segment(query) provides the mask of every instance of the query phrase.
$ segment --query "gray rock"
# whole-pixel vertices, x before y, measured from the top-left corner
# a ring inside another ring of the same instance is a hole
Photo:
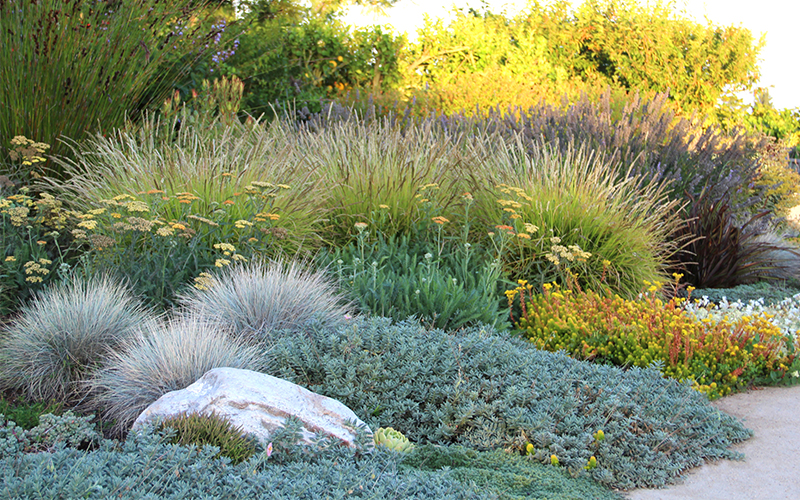
[[[240,427],[247,433],[254,435],[265,444],[270,441],[270,436],[285,423],[286,419],[293,416],[303,423],[303,442],[308,444],[316,433],[341,440],[349,446],[354,446],[355,431],[354,422],[356,426],[364,426],[365,431],[370,432],[366,424],[357,417],[354,412],[338,401],[315,393],[285,380],[254,371],[231,368],[217,368],[209,371],[198,380],[187,388],[167,393],[150,406],[138,417],[133,426],[134,431],[146,423],[154,423],[160,419],[173,417],[188,413],[208,414],[212,412],[229,419],[233,425]]]

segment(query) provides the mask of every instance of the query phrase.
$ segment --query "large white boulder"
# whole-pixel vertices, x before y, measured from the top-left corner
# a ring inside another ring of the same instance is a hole
[[[232,368],[217,368],[209,371],[193,384],[184,389],[167,393],[150,406],[138,417],[133,426],[134,430],[146,423],[155,423],[157,419],[174,417],[186,413],[209,414],[213,412],[230,420],[233,425],[241,427],[244,432],[255,435],[265,444],[270,442],[270,436],[290,417],[297,417],[303,424],[303,441],[308,444],[315,433],[339,439],[350,446],[354,446],[355,430],[348,420],[364,426],[365,431],[371,432],[354,412],[338,401],[315,393],[285,380],[254,371]]]

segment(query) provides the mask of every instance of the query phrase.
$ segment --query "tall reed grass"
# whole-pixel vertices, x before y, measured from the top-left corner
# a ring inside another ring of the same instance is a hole
[[[89,2],[81,0],[43,0],[27,2],[3,0],[0,5],[0,68],[0,137],[8,138],[21,135],[50,144],[54,155],[66,151],[57,140],[66,137],[80,141],[98,129],[109,130],[122,126],[127,115],[133,114],[152,102],[160,102],[171,90],[172,81],[167,75],[178,75],[204,51],[219,30],[204,30],[204,5],[209,2],[145,0],[122,0],[114,2]],[[46,173],[59,177],[64,174],[51,163]]]

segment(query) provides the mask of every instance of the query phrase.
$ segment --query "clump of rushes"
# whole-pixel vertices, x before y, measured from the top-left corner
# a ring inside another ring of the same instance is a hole
[[[105,277],[97,277],[87,281],[77,280],[49,288],[35,295],[31,302],[22,308],[21,315],[2,332],[0,344],[0,385],[23,392],[29,401],[73,400],[82,394],[82,384],[112,350],[135,336],[137,329],[151,322],[150,315],[125,287]]]
[[[159,424],[160,429],[168,428],[175,429],[175,434],[167,441],[175,444],[179,444],[184,446],[195,445],[199,447],[208,446],[217,446],[220,450],[215,457],[224,456],[230,458],[233,464],[238,464],[250,458],[256,452],[256,441],[245,433],[241,428],[232,424],[228,418],[213,412],[209,414],[183,414],[162,420]]]
[[[288,264],[276,261],[268,263],[258,260],[244,265],[225,267],[215,274],[207,273],[195,282],[195,287],[187,289],[181,297],[181,303],[187,310],[230,329],[237,337],[260,341],[268,340],[276,330],[302,331],[305,325],[312,321],[318,321],[326,326],[335,327],[345,322],[351,312],[350,306],[342,300],[331,281],[323,272],[306,269],[304,264],[294,261]]]
[[[507,293],[510,303],[518,295],[524,311],[517,324],[520,334],[542,349],[553,351],[561,350],[578,359],[591,359],[623,366],[657,366],[664,375],[683,381],[692,381],[694,388],[713,398],[723,396],[754,382],[784,378],[798,361],[797,352],[800,342],[786,335],[764,315],[744,316],[733,321],[722,320],[716,323],[710,320],[697,321],[681,307],[684,299],[674,298],[665,303],[656,296],[662,284],[646,282],[649,287],[639,300],[624,299],[606,290],[602,293],[566,289],[546,283],[541,294],[533,293],[533,287],[524,283]]]
[[[88,382],[93,405],[108,419],[115,422],[113,432],[124,433],[141,412],[167,392],[183,389],[196,381],[211,369],[225,367],[247,369],[257,371],[265,368],[265,358],[260,350],[235,339],[226,330],[195,315],[181,315],[163,324],[159,322],[148,323],[136,337],[128,339],[114,350],[103,365]]]
[[[158,102],[170,93],[175,80],[186,73],[197,57],[208,51],[215,38],[222,35],[220,28],[209,29],[206,21],[214,16],[214,9],[205,9],[203,4],[182,0],[168,4],[155,0],[121,0],[113,2],[86,2],[82,0],[41,0],[27,3],[0,2],[0,46],[5,47],[0,56],[0,66],[5,68],[0,77],[0,138],[24,133],[50,143],[55,154],[63,154],[65,148],[58,138],[84,139],[87,131],[94,131],[100,121],[106,129],[122,126],[126,119],[153,102]],[[65,172],[51,164],[46,173],[61,178]]]

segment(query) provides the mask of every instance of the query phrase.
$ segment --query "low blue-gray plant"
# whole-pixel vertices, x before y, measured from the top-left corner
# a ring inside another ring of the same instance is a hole
[[[152,322],[151,315],[125,286],[107,277],[100,276],[85,280],[77,279],[45,289],[23,307],[20,314],[0,335],[0,387],[21,391],[31,401],[72,400],[81,396],[82,384],[110,351],[134,336],[137,329]]]
[[[335,284],[322,272],[309,269],[302,263],[294,261],[288,263],[255,261],[248,264],[228,267],[210,276],[197,288],[188,288],[181,298],[181,303],[187,311],[200,315],[232,331],[235,336],[256,341],[268,341],[272,333],[278,330],[300,332],[311,322],[319,322],[327,326],[333,327],[343,324],[352,311],[350,306],[337,291]]]
[[[167,392],[183,389],[195,382],[211,369],[225,367],[247,369],[257,371],[265,369],[266,360],[261,349],[231,335],[228,331],[194,314],[182,314],[163,322],[150,323],[138,336],[127,341],[112,352],[104,364],[86,384],[90,387],[92,404],[108,419],[115,421],[114,430],[121,433],[127,430],[141,412]]]

